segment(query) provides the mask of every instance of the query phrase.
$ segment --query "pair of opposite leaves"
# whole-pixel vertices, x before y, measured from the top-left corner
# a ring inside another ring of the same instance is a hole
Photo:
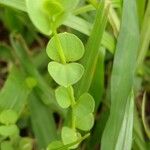
[[[29,15],[29,16],[33,23],[39,31],[40,31],[44,34],[49,35],[52,33],[52,30],[58,28],[68,17],[71,13],[72,11],[77,5],[79,1],[80,0],[26,0],[27,11]]]
[[[93,115],[95,104],[93,97],[89,94],[87,93],[83,93],[85,94],[82,94],[76,102],[77,103],[73,106],[74,111],[75,123],[76,128],[81,129],[79,130],[87,131],[91,129],[93,125],[94,121],[94,117]],[[69,91],[68,93],[68,88],[66,88],[62,86],[61,86],[57,88],[55,92],[56,98],[57,101],[59,105],[63,108],[68,108],[71,104],[71,97]]]
[[[62,64],[60,59],[60,55],[58,52],[58,50],[56,44],[55,37],[52,38],[49,42],[46,50],[48,55],[53,61],[49,63],[48,68],[48,70],[53,79],[60,85],[66,87],[67,87],[74,84],[79,81],[82,76],[84,72],[84,69],[82,65],[78,63],[73,63],[73,61],[77,61],[78,60],[83,56],[84,52],[84,47],[80,39],[73,34],[69,33],[61,33],[57,35],[60,41],[63,51],[66,60],[66,64]]]

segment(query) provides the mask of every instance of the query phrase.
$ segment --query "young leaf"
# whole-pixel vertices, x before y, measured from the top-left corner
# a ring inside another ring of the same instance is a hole
[[[71,100],[70,95],[68,91],[68,88],[66,88],[62,86],[58,87],[55,91],[55,93],[56,99],[59,105],[63,108],[68,108],[71,104]]]
[[[37,28],[38,30],[47,35],[50,35],[51,34],[50,23],[49,19],[43,11],[42,13],[43,0],[26,0],[26,4],[27,10],[28,13],[30,18],[34,24]]]
[[[76,131],[68,127],[64,127],[62,128],[61,137],[64,145],[66,145],[72,143],[78,140],[78,136]],[[73,146],[69,148],[74,148],[74,146]]]
[[[14,135],[18,135],[19,134],[19,130],[17,126],[15,125],[8,125],[6,126],[2,125],[1,127],[0,125],[0,134],[1,136],[10,137]]]
[[[44,34],[49,35],[53,32],[50,31],[54,30],[52,28],[53,26],[56,30],[56,28],[63,23],[63,22],[68,16],[76,6],[78,4],[78,0],[62,0],[64,1],[56,0],[26,0],[27,11],[32,21],[39,31],[40,31]]]
[[[69,33],[62,33],[58,34],[58,36],[60,40],[61,44],[66,60],[66,62],[75,61],[79,60],[83,56],[84,52],[84,47],[81,41],[78,37],[73,34]],[[56,45],[54,36],[49,42],[46,50],[48,55],[52,60],[60,62],[61,61],[60,58]]]
[[[84,70],[83,66],[77,63],[62,64],[55,62],[50,62],[48,65],[48,70],[53,79],[60,85],[66,87],[67,87],[74,84],[79,81],[83,74]]]
[[[3,110],[0,114],[0,122],[3,124],[7,125],[11,124],[15,124],[18,118],[18,114],[14,111],[10,109],[6,110]]]

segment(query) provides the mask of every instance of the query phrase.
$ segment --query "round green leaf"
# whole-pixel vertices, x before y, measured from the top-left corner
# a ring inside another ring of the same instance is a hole
[[[74,108],[75,109],[75,113],[78,115],[83,114],[81,115],[86,115],[90,113],[94,112],[95,104],[95,102],[92,96],[88,93],[85,93],[81,95]]]
[[[83,66],[77,63],[62,64],[55,62],[50,62],[48,65],[48,70],[53,79],[60,85],[66,87],[67,87],[74,84],[80,80],[84,72],[84,70]]]
[[[72,143],[76,141],[77,141],[78,137],[78,135],[76,131],[68,127],[64,127],[62,128],[61,137],[64,145],[66,145]],[[74,146],[69,147],[72,149],[72,148],[76,148],[76,145]]]
[[[76,125],[76,129],[77,128],[84,131],[88,131],[93,127],[94,123],[94,117],[92,113],[85,115],[79,115],[77,116],[76,114],[76,123],[75,121]]]
[[[78,3],[79,0],[26,0],[26,5],[29,16],[33,23],[39,31],[46,35],[50,35],[52,32],[52,26],[54,26],[56,28],[63,23],[63,21],[67,19],[68,15],[72,12],[73,8],[75,8]]]
[[[54,141],[52,142],[48,145],[47,150],[52,150],[57,149],[64,146],[65,145],[61,142],[63,141]],[[65,149],[64,148],[64,150],[65,150]],[[67,150],[67,149],[66,148],[66,150]]]
[[[47,35],[50,35],[51,33],[50,23],[49,19],[46,14],[42,11],[43,0],[26,0],[27,11],[31,20],[38,30]]]
[[[62,86],[58,87],[55,91],[55,93],[56,99],[59,105],[63,108],[67,108],[71,105],[71,101],[69,93],[67,88],[66,88]]]
[[[79,60],[83,56],[84,52],[84,47],[81,41],[78,37],[73,34],[69,33],[62,33],[58,34],[58,36],[60,40],[62,47],[66,60],[66,62],[75,61]],[[48,55],[52,60],[60,62],[61,61],[60,58],[56,45],[54,37],[49,41],[49,42],[46,50]]]
[[[8,110],[3,110],[0,114],[0,122],[3,124],[7,125],[11,124],[15,124],[18,118],[18,114],[14,111],[10,109]]]
[[[0,125],[0,135],[2,136],[9,137],[14,135],[18,135],[19,134],[19,130],[17,126],[15,125],[10,125],[6,126],[2,125],[1,127]]]

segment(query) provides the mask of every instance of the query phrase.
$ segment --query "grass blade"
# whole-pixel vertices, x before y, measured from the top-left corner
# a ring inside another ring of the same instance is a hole
[[[108,7],[105,8],[105,4],[103,0],[100,4],[98,9],[97,12],[95,23],[93,29],[91,33],[91,35],[86,46],[86,52],[83,58],[82,63],[83,64],[85,68],[85,72],[82,78],[79,83],[78,83],[76,87],[78,87],[77,90],[77,96],[79,96],[83,93],[89,90],[93,77],[93,76],[95,69],[96,65],[100,46],[101,46],[102,37],[104,33],[104,32],[107,22]],[[87,81],[88,78],[88,83]],[[92,60],[94,61],[91,61]]]
[[[150,1],[148,1],[146,12],[144,18],[142,25],[142,28],[140,38],[139,52],[138,57],[137,64],[138,66],[142,65],[144,59],[149,48],[150,40]]]
[[[123,7],[123,12],[121,30],[118,39],[115,56],[114,61],[112,74],[111,81],[111,102],[110,115],[103,134],[102,141],[102,147],[101,145],[102,150],[115,150],[120,132],[121,132],[121,127],[124,119],[127,101],[132,89],[133,83],[136,64],[137,51],[139,39],[139,33],[136,4],[135,0],[129,1],[131,0],[124,0]]]
[[[114,149],[119,150],[130,150],[132,145],[132,136],[133,124],[133,120],[134,104],[134,97],[133,92],[132,92],[127,101],[126,107],[125,110],[124,118],[122,124],[121,130],[119,134],[118,140],[116,146],[116,148]]]
[[[73,15],[69,17],[68,20],[65,21],[64,24],[65,25],[70,27],[85,34],[85,35],[90,36],[90,35],[92,28],[92,24],[91,24],[85,20],[79,17],[75,16],[74,17]],[[103,33],[101,44],[106,48],[112,53],[114,53],[115,45],[115,41],[112,35],[111,36],[108,32],[104,32],[104,35]]]
[[[38,143],[39,149],[45,149],[50,142],[54,140],[56,140],[56,129],[54,120],[52,114],[47,106],[44,105],[41,101],[37,95],[32,95],[34,94],[30,95],[29,103],[29,107],[31,116],[31,121],[33,130]]]
[[[24,73],[20,70],[14,67],[15,68],[12,68],[7,80],[5,84],[0,93],[0,108],[3,109],[12,109],[18,112],[19,114],[22,111],[26,103],[27,98],[31,91],[30,87],[29,89],[26,83],[26,78]]]

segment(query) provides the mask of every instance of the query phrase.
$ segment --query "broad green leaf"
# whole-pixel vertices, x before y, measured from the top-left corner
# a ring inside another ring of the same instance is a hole
[[[93,127],[94,123],[94,117],[92,113],[91,113],[84,115],[82,114],[78,115],[80,114],[74,116],[76,116],[75,125],[76,123],[76,128],[77,128],[84,131],[88,131]]]
[[[14,111],[10,109],[6,110],[3,110],[0,114],[0,122],[3,124],[7,125],[11,124],[15,124],[18,118],[18,114]]]
[[[88,93],[83,93],[85,94],[82,94],[74,107],[75,109],[75,113],[79,115],[82,114],[82,115],[86,115],[90,113],[93,113],[94,112],[95,104],[93,97]]]
[[[58,104],[63,108],[68,108],[71,104],[71,98],[69,93],[68,88],[66,88],[62,86],[58,87],[55,91],[56,101],[57,99]]]
[[[74,142],[78,140],[78,136],[76,131],[75,130],[68,127],[63,127],[61,133],[61,137],[64,145],[66,145]],[[71,147],[69,148],[76,148],[73,146]]]
[[[19,128],[15,125],[6,125],[8,126],[1,125],[0,128],[0,135],[6,137],[10,137],[16,135],[20,134],[19,133]]]
[[[33,148],[33,140],[30,138],[21,138],[20,142],[19,143],[19,147],[20,149],[18,150],[32,150]]]
[[[3,150],[14,150],[14,149],[10,141],[3,141],[1,144],[0,149]]]
[[[62,33],[58,34],[58,37],[60,41],[62,46],[62,50],[63,50],[65,56],[66,62],[75,61],[79,60],[83,56],[84,52],[84,47],[80,39],[76,36],[74,34],[68,33],[64,32],[66,33]],[[49,42],[47,47],[47,51],[46,49],[48,55],[52,60],[60,62],[61,61],[60,58],[56,44],[55,38],[53,37]]]
[[[50,62],[48,65],[48,70],[53,79],[60,85],[66,87],[67,87],[74,84],[79,81],[83,74],[84,70],[83,66],[77,63],[62,64],[55,62]]]
[[[137,52],[139,39],[139,35],[138,20],[137,13],[136,4],[135,0],[124,0],[123,3],[123,10],[121,28],[119,35],[117,44],[116,49],[114,61],[112,74],[111,81],[111,102],[110,115],[103,133],[101,149],[104,150],[115,150],[118,140],[119,135],[122,130],[122,126],[125,114],[126,107],[128,100],[128,98],[131,92],[133,86],[134,76],[136,65]]]
[[[61,142],[63,141],[54,141],[52,142],[48,145],[47,150],[55,150],[59,149],[59,148],[64,146],[65,145]]]

